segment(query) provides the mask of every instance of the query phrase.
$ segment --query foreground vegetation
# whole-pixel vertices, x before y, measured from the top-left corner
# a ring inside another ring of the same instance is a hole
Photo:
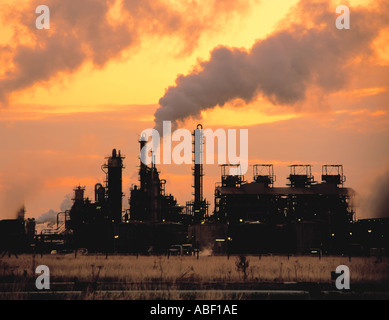
[[[384,258],[380,261],[373,257],[354,257],[350,260],[348,257],[324,256],[320,259],[315,256],[251,256],[243,257],[243,264],[240,256],[207,256],[198,258],[191,256],[148,256],[112,255],[107,257],[103,255],[79,255],[69,254],[59,255],[22,255],[17,258],[13,256],[0,258],[0,278],[27,279],[36,279],[35,268],[39,265],[47,265],[50,270],[50,281],[72,281],[76,279],[80,281],[129,282],[133,283],[149,281],[158,281],[172,282],[185,280],[197,283],[208,282],[239,282],[243,281],[256,282],[315,282],[324,283],[331,282],[331,271],[335,271],[337,265],[347,265],[350,269],[351,283],[381,283],[389,281],[389,258]]]
[[[389,257],[378,260],[374,257],[347,257],[325,256],[320,258],[316,256],[233,256],[200,256],[198,260],[195,256],[160,256],[104,255],[76,255],[72,254],[40,255],[25,255],[0,258],[0,300],[11,299],[142,299],[146,300],[161,299],[235,299],[262,299],[261,295],[254,296],[250,290],[256,290],[266,294],[266,290],[285,289],[285,285],[296,284],[293,290],[312,291],[309,286],[298,287],[300,283],[319,285],[321,291],[334,287],[334,282],[331,278],[331,273],[340,265],[347,265],[350,270],[351,283],[354,288],[358,285],[369,289],[374,288],[376,292],[389,287]],[[50,271],[50,292],[43,292],[36,289],[35,281],[39,275],[35,272],[37,265],[47,265]],[[312,298],[311,291],[307,297]],[[367,298],[361,295],[362,300]]]

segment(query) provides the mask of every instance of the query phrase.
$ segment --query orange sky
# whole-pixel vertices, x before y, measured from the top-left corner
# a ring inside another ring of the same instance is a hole
[[[127,200],[130,185],[137,183],[138,146],[137,139],[141,131],[154,126],[154,113],[158,107],[158,102],[169,86],[174,86],[177,76],[189,74],[199,62],[208,60],[213,49],[220,46],[250,49],[258,39],[266,39],[276,31],[282,29],[296,17],[291,10],[298,0],[258,1],[225,1],[223,6],[217,1],[194,1],[195,8],[187,5],[188,1],[145,1],[137,8],[134,1],[84,1],[76,14],[67,13],[57,0],[45,1],[51,9],[51,30],[34,30],[36,1],[17,2],[13,0],[0,5],[0,105],[0,191],[0,218],[12,218],[17,207],[25,202],[28,217],[37,217],[51,209],[59,212],[62,201],[79,184],[87,186],[87,196],[93,197],[93,185],[104,180],[104,174],[100,168],[113,148],[120,149],[125,156],[124,191]],[[289,163],[311,163],[316,180],[320,178],[322,164],[344,164],[347,180],[346,186],[355,188],[363,200],[368,198],[377,179],[389,171],[389,152],[388,146],[389,130],[389,79],[388,32],[381,31],[374,41],[372,52],[362,64],[358,57],[348,60],[349,80],[340,90],[327,91],[309,86],[305,99],[295,105],[281,104],[275,105],[266,97],[260,95],[250,102],[236,99],[223,106],[201,111],[202,119],[187,119],[181,126],[191,130],[201,121],[206,128],[249,128],[249,163],[274,163],[278,186],[286,185]],[[167,192],[172,193],[182,204],[191,199],[191,166],[160,165],[161,176],[167,180]],[[213,189],[220,173],[217,165],[205,165],[205,195],[213,204]],[[348,1],[353,19],[353,9],[360,5],[371,8],[372,1]],[[368,217],[373,214],[367,205],[361,205],[357,217]],[[106,18],[106,21],[82,21],[82,14]],[[333,14],[327,24],[335,24],[335,8],[341,1],[333,1]],[[62,45],[69,50],[68,56],[62,56]],[[77,44],[80,50],[69,48],[69,44]],[[98,22],[105,27],[104,31],[95,26]],[[126,3],[128,11],[119,9]],[[251,180],[251,169],[245,179]]]

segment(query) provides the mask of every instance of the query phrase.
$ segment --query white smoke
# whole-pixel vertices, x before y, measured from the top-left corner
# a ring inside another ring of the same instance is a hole
[[[248,103],[254,100],[259,96],[263,96],[273,103],[293,106],[306,99],[308,90],[312,88],[323,95],[343,89],[355,73],[359,65],[355,65],[358,56],[361,66],[375,53],[371,45],[383,28],[389,26],[389,2],[384,0],[376,1],[374,7],[364,8],[356,7],[352,9],[352,26],[350,30],[338,30],[335,25],[336,17],[335,8],[330,5],[328,1],[312,1],[302,0],[284,23],[284,27],[263,40],[257,41],[249,50],[221,46],[214,49],[209,60],[200,63],[191,74],[178,76],[175,85],[168,88],[165,94],[159,101],[160,107],[155,113],[155,127],[161,132],[162,122],[169,120],[176,124],[188,118],[200,118],[201,111],[223,105],[235,99],[241,99]]]
[[[57,223],[57,216],[59,212],[63,212],[67,210],[70,210],[73,203],[71,199],[71,194],[67,194],[64,199],[60,205],[60,211],[58,211],[51,209],[48,211],[44,213],[37,218],[36,219],[36,223],[39,224],[48,224],[52,226]]]

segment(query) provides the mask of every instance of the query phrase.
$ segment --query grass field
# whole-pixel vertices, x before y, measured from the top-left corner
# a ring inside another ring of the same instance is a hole
[[[126,285],[126,289],[147,290],[167,289],[171,293],[185,283],[186,287],[191,284],[196,288],[246,288],[254,284],[264,283],[279,284],[288,282],[331,284],[331,271],[335,271],[336,267],[340,265],[347,265],[350,270],[350,281],[352,285],[359,284],[380,285],[389,283],[389,259],[385,257],[380,261],[373,257],[346,257],[324,256],[320,258],[313,256],[246,256],[242,264],[239,256],[205,256],[198,258],[191,256],[147,256],[113,255],[107,257],[103,255],[87,255],[59,254],[55,255],[21,255],[17,258],[13,256],[0,259],[0,281],[3,285],[2,291],[12,291],[17,292],[26,290],[26,284],[35,284],[36,277],[35,268],[39,265],[45,265],[49,267],[50,273],[50,282],[54,285],[58,283],[88,284],[85,291],[93,292],[93,284],[104,284],[106,289],[118,288]],[[136,298],[153,299],[153,295],[134,297]],[[164,297],[171,298],[171,294]],[[96,298],[94,294],[90,297]]]

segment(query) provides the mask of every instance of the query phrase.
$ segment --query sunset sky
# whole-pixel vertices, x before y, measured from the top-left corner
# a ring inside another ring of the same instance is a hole
[[[323,164],[343,164],[347,181],[345,185],[357,191],[357,218],[388,216],[389,182],[389,0],[372,1],[236,0],[68,0],[22,1],[0,0],[0,219],[15,217],[15,212],[24,202],[27,217],[38,217],[50,211],[58,212],[68,207],[74,186],[86,186],[86,195],[93,199],[94,184],[105,180],[101,166],[114,147],[124,154],[123,188],[127,204],[130,186],[138,183],[139,135],[144,129],[158,127],[160,120],[170,120],[192,131],[199,122],[206,128],[249,129],[249,161],[251,165],[258,163],[273,163],[277,179],[276,186],[285,186],[289,172],[288,165],[298,163],[311,164],[314,177],[319,181]],[[160,165],[161,177],[167,180],[166,189],[183,205],[192,198],[191,165]],[[219,181],[220,168],[216,165],[205,165],[204,192],[213,209],[214,184]],[[351,30],[336,30],[336,7],[341,4],[349,5],[351,15]],[[35,7],[45,3],[50,9],[50,30],[37,30]],[[252,180],[252,168],[244,178]]]

